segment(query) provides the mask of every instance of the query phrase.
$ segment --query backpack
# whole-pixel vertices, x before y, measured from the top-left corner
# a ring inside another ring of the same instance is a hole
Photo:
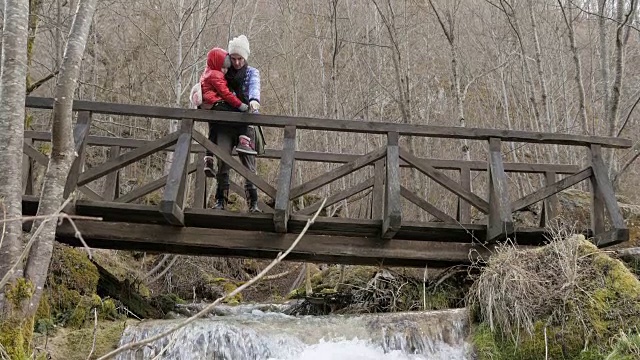
[[[198,106],[202,105],[203,101],[202,89],[200,81],[198,81],[192,88],[190,92],[190,102],[192,107],[194,108],[198,108]]]

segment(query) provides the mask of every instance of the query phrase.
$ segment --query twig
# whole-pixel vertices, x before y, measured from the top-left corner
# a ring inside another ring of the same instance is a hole
[[[97,313],[97,308],[94,308],[94,321],[93,336],[92,347],[88,356],[87,355],[87,360],[91,359],[91,357],[93,354],[95,350],[96,341],[97,335],[98,322]]]
[[[0,236],[0,249],[2,249],[2,244],[5,236],[6,228],[6,222],[3,221],[2,231],[2,233]],[[2,205],[3,216],[3,220],[6,218],[6,208],[4,203],[4,199],[1,199],[0,201]]]
[[[428,264],[426,264],[424,269],[423,276],[423,311],[427,311],[426,291],[426,286],[428,271]]]
[[[295,248],[310,227],[315,221],[326,202],[326,197],[319,208],[311,219],[308,219],[306,224],[302,231],[287,250],[283,254],[282,252],[256,276],[233,291],[217,299],[212,303],[196,314],[173,327],[159,334],[140,341],[127,344],[112,351],[97,359],[99,360],[105,360],[110,358],[127,350],[138,348],[151,343],[168,335],[182,328],[207,314],[223,300],[233,297],[258,281],[263,277],[276,265],[286,258],[291,251]]]
[[[71,201],[73,197],[71,195],[58,209],[55,213],[46,217],[33,234],[24,249],[20,256],[11,268],[0,281],[0,289],[4,287],[8,282],[11,278],[16,269],[18,265],[22,264],[27,255],[30,251],[30,249],[33,244],[38,237],[40,232],[44,229],[44,224],[45,224],[53,219],[58,217],[60,213],[67,205]]]
[[[178,255],[176,255],[172,260],[165,268],[162,272],[160,272],[157,276],[150,280],[148,280],[148,285],[157,281],[165,275],[167,271],[171,268],[180,256]]]
[[[122,306],[115,308],[118,310],[123,310],[128,314],[134,317],[138,320],[142,321],[142,318],[141,318],[124,306]]]
[[[265,276],[262,281],[270,281],[279,279],[284,277],[290,274],[298,269],[302,263],[299,263],[292,268],[292,269],[279,273],[271,275]]]
[[[74,215],[64,214],[59,212],[52,214],[48,215],[26,216],[15,218],[0,220],[1,223],[4,223],[14,221],[20,221],[24,222],[41,219],[48,219],[56,217],[64,217],[69,219],[80,220],[90,220],[101,221],[104,219],[101,217],[86,216],[78,215]],[[63,209],[59,210],[62,211]]]
[[[67,219],[74,229],[74,236],[78,239],[79,239],[86,251],[87,251],[89,259],[91,260],[93,259],[91,249],[85,241],[75,223],[71,217],[66,214],[61,214],[61,220]]]

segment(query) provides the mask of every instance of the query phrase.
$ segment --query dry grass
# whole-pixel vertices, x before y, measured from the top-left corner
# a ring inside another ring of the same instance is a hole
[[[483,271],[472,287],[468,299],[470,306],[479,311],[480,320],[489,325],[492,332],[496,331],[505,336],[509,337],[517,343],[524,331],[530,337],[534,332],[536,323],[542,321],[548,325],[558,325],[564,328],[570,313],[572,324],[582,324],[581,329],[585,334],[593,334],[593,313],[594,305],[593,292],[606,283],[607,271],[598,270],[594,256],[603,253],[586,241],[582,235],[567,236],[559,232],[547,246],[533,250],[520,250],[509,244],[499,247],[484,267]]]

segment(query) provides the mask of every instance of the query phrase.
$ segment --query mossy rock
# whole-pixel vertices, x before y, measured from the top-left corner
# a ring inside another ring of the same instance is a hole
[[[532,328],[526,328],[521,318],[512,318],[512,331],[505,331],[498,322],[492,332],[486,318],[472,333],[478,359],[544,359],[548,352],[549,359],[603,359],[612,349],[613,340],[621,333],[636,332],[640,329],[640,281],[622,262],[611,257],[580,236],[560,241],[571,241],[575,243],[575,264],[577,277],[567,280],[559,270],[557,276],[549,280],[548,285],[558,287],[558,291],[551,292],[555,298],[534,299],[541,294],[527,294],[519,293],[520,309],[528,309],[526,301],[533,301],[538,310]],[[547,246],[541,248],[522,251],[529,256],[530,263],[521,265],[523,269],[533,269],[537,266],[553,267],[552,261],[564,255],[557,252],[560,247]],[[509,282],[540,283],[537,278],[515,279],[510,272],[499,273],[500,263],[490,265],[493,270],[489,276],[505,276],[495,282],[509,286]],[[510,294],[495,293],[493,301],[502,301],[501,296]],[[517,264],[512,256],[511,262],[505,261],[503,268]],[[510,256],[503,253],[504,260]],[[514,337],[513,329],[519,332]],[[506,304],[498,308],[505,308]]]
[[[241,284],[226,278],[211,276],[207,274],[203,274],[203,280],[198,289],[197,290],[201,295],[211,300],[213,300],[229,294],[235,290]],[[243,301],[242,293],[239,293],[231,297],[226,298],[224,302],[231,305],[237,305]]]
[[[182,304],[185,302],[178,295],[172,293],[168,294],[164,294],[156,296],[151,299],[151,305],[161,310],[165,314],[175,310],[177,304]]]
[[[100,274],[94,263],[89,260],[87,254],[82,250],[59,244],[55,244],[50,269],[45,287],[45,291],[41,299],[35,321],[39,332],[47,330],[52,323],[78,328],[82,327],[92,315],[92,310],[96,309],[99,316],[106,319],[115,319],[119,317],[113,300],[109,300],[105,303],[96,293]]]

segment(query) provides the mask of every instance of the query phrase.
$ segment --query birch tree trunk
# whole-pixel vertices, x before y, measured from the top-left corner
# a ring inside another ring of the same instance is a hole
[[[0,214],[5,218],[20,218],[22,214],[22,178],[23,144],[25,108],[27,47],[29,4],[29,0],[4,0],[4,17],[0,63],[0,164],[3,168],[0,172],[0,199],[2,206]],[[22,246],[22,225],[20,221],[12,221],[3,224],[4,232],[0,237],[0,278],[3,278],[14,263],[20,257]],[[4,296],[0,293],[0,317],[4,308]],[[22,274],[21,269],[13,275],[14,279]]]
[[[70,168],[75,156],[72,123],[72,109],[74,93],[76,89],[82,60],[96,6],[97,0],[82,0],[78,4],[67,43],[55,92],[55,99],[53,111],[54,115],[52,127],[52,151],[44,180],[42,193],[38,210],[38,215],[51,215],[62,205],[64,187]],[[49,220],[44,226],[30,251],[25,270],[25,276],[34,286],[34,292],[30,299],[28,304],[24,304],[23,311],[26,318],[34,315],[41,298],[51,258],[57,222]],[[39,227],[42,220],[36,220],[33,225],[33,231]]]

